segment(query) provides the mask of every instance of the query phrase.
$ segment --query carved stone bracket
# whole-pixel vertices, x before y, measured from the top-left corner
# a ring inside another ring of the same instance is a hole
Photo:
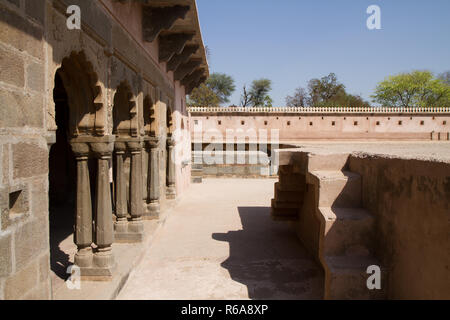
[[[198,81],[194,81],[185,88],[185,93],[188,95],[196,88],[206,81],[207,79],[207,77],[206,76],[202,76]]]
[[[157,7],[145,6],[143,9],[143,36],[145,41],[149,42],[153,42],[157,38],[161,31],[170,29],[177,19],[184,19],[186,15],[190,9],[190,6],[183,6],[177,5],[170,7]]]
[[[205,72],[205,70],[203,69],[197,69],[189,75],[184,78],[181,82],[182,85],[186,87],[188,87],[190,84],[199,80]]]
[[[166,62],[170,60],[175,54],[180,54],[185,47],[187,42],[193,39],[194,33],[179,33],[175,34],[171,34],[162,36],[160,36],[159,55],[159,62]]]
[[[197,67],[201,65],[201,60],[191,59],[191,60],[185,63],[180,65],[176,70],[174,74],[174,79],[178,81],[182,80],[184,78],[188,75],[192,73]]]
[[[199,45],[187,45],[181,53],[175,55],[168,61],[167,66],[167,70],[172,71],[176,70],[181,64],[187,62],[192,55],[199,49]]]

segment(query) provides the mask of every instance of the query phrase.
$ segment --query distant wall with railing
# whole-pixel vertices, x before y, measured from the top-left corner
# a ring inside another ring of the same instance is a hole
[[[190,115],[189,127],[194,142],[201,140],[204,144],[212,141],[233,139],[233,134],[248,136],[246,140],[278,139],[282,142],[288,142],[308,140],[446,140],[450,140],[450,108],[446,107],[410,108],[372,107],[307,107],[303,108],[275,107],[270,108],[262,107],[245,108],[235,107],[189,107],[188,111]]]

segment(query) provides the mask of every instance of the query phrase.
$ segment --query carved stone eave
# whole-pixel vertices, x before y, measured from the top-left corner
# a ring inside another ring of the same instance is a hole
[[[194,54],[198,51],[199,47],[198,45],[186,45],[183,51],[179,54],[174,55],[168,62],[167,65],[167,70],[169,71],[173,71],[177,69],[182,63],[186,63],[193,54]]]
[[[179,33],[175,34],[171,34],[160,36],[159,45],[159,62],[166,62],[170,60],[175,54],[180,54],[186,46],[187,41],[193,40],[194,33]]]
[[[163,30],[168,30],[172,27],[176,20],[180,19],[184,19],[186,15],[190,9],[190,6],[174,5],[176,6],[161,7],[143,6],[143,37],[145,41],[149,42],[153,42]]]
[[[176,69],[174,74],[174,78],[176,81],[180,81],[184,79],[184,78],[192,73],[195,69],[201,65],[201,60],[193,59],[192,59],[187,62],[181,65]]]
[[[182,85],[186,87],[184,88],[189,88],[189,85],[194,84],[202,77],[205,71],[204,69],[197,69],[189,75],[184,78],[181,82]]]
[[[142,4],[143,16],[142,28],[144,41],[152,42],[158,39],[161,41],[166,37],[175,34],[193,34],[193,37],[179,47],[169,50],[161,48],[160,62],[166,62],[171,64],[167,66],[167,71],[174,71],[183,63],[191,59],[197,59],[201,60],[201,67],[205,70],[206,76],[210,73],[204,44],[200,27],[197,6],[195,0],[133,0]],[[191,48],[182,55],[184,46]],[[197,50],[193,50],[194,46],[198,46]],[[195,52],[190,53],[191,50]]]
[[[194,81],[190,84],[185,87],[185,92],[187,95],[191,94],[191,93],[194,89],[198,87],[207,80],[207,77],[205,76],[203,76],[198,79],[200,80]]]

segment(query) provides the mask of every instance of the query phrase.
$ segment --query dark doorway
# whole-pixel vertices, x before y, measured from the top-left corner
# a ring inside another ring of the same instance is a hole
[[[64,86],[60,75],[56,72],[55,81],[55,88],[53,93],[55,105],[55,119],[57,127],[56,136],[56,143],[51,147],[49,159],[49,208],[50,230],[50,245],[51,269],[57,277],[64,280],[69,276],[66,272],[69,262],[69,254],[63,251],[60,244],[73,233],[76,187],[76,162],[70,146],[68,142],[69,129],[69,111],[68,96]]]

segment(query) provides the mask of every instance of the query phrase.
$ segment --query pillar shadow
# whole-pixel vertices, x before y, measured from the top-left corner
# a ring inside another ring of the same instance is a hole
[[[51,269],[57,277],[65,281],[70,275],[66,272],[68,267],[70,264],[70,255],[61,248],[62,244],[69,236],[73,235],[73,220],[70,213],[74,210],[72,204],[66,204],[68,205],[49,208],[51,217],[50,220],[50,265]]]
[[[270,216],[270,207],[238,207],[243,229],[238,231],[230,231],[226,233],[212,233],[213,240],[229,242],[230,253],[228,258],[221,263],[222,267],[228,270],[232,279],[247,286],[249,299],[288,299],[292,300],[299,299],[321,299],[323,295],[323,286],[324,276],[321,268],[307,252],[298,239],[294,230],[288,222],[274,222]]]

